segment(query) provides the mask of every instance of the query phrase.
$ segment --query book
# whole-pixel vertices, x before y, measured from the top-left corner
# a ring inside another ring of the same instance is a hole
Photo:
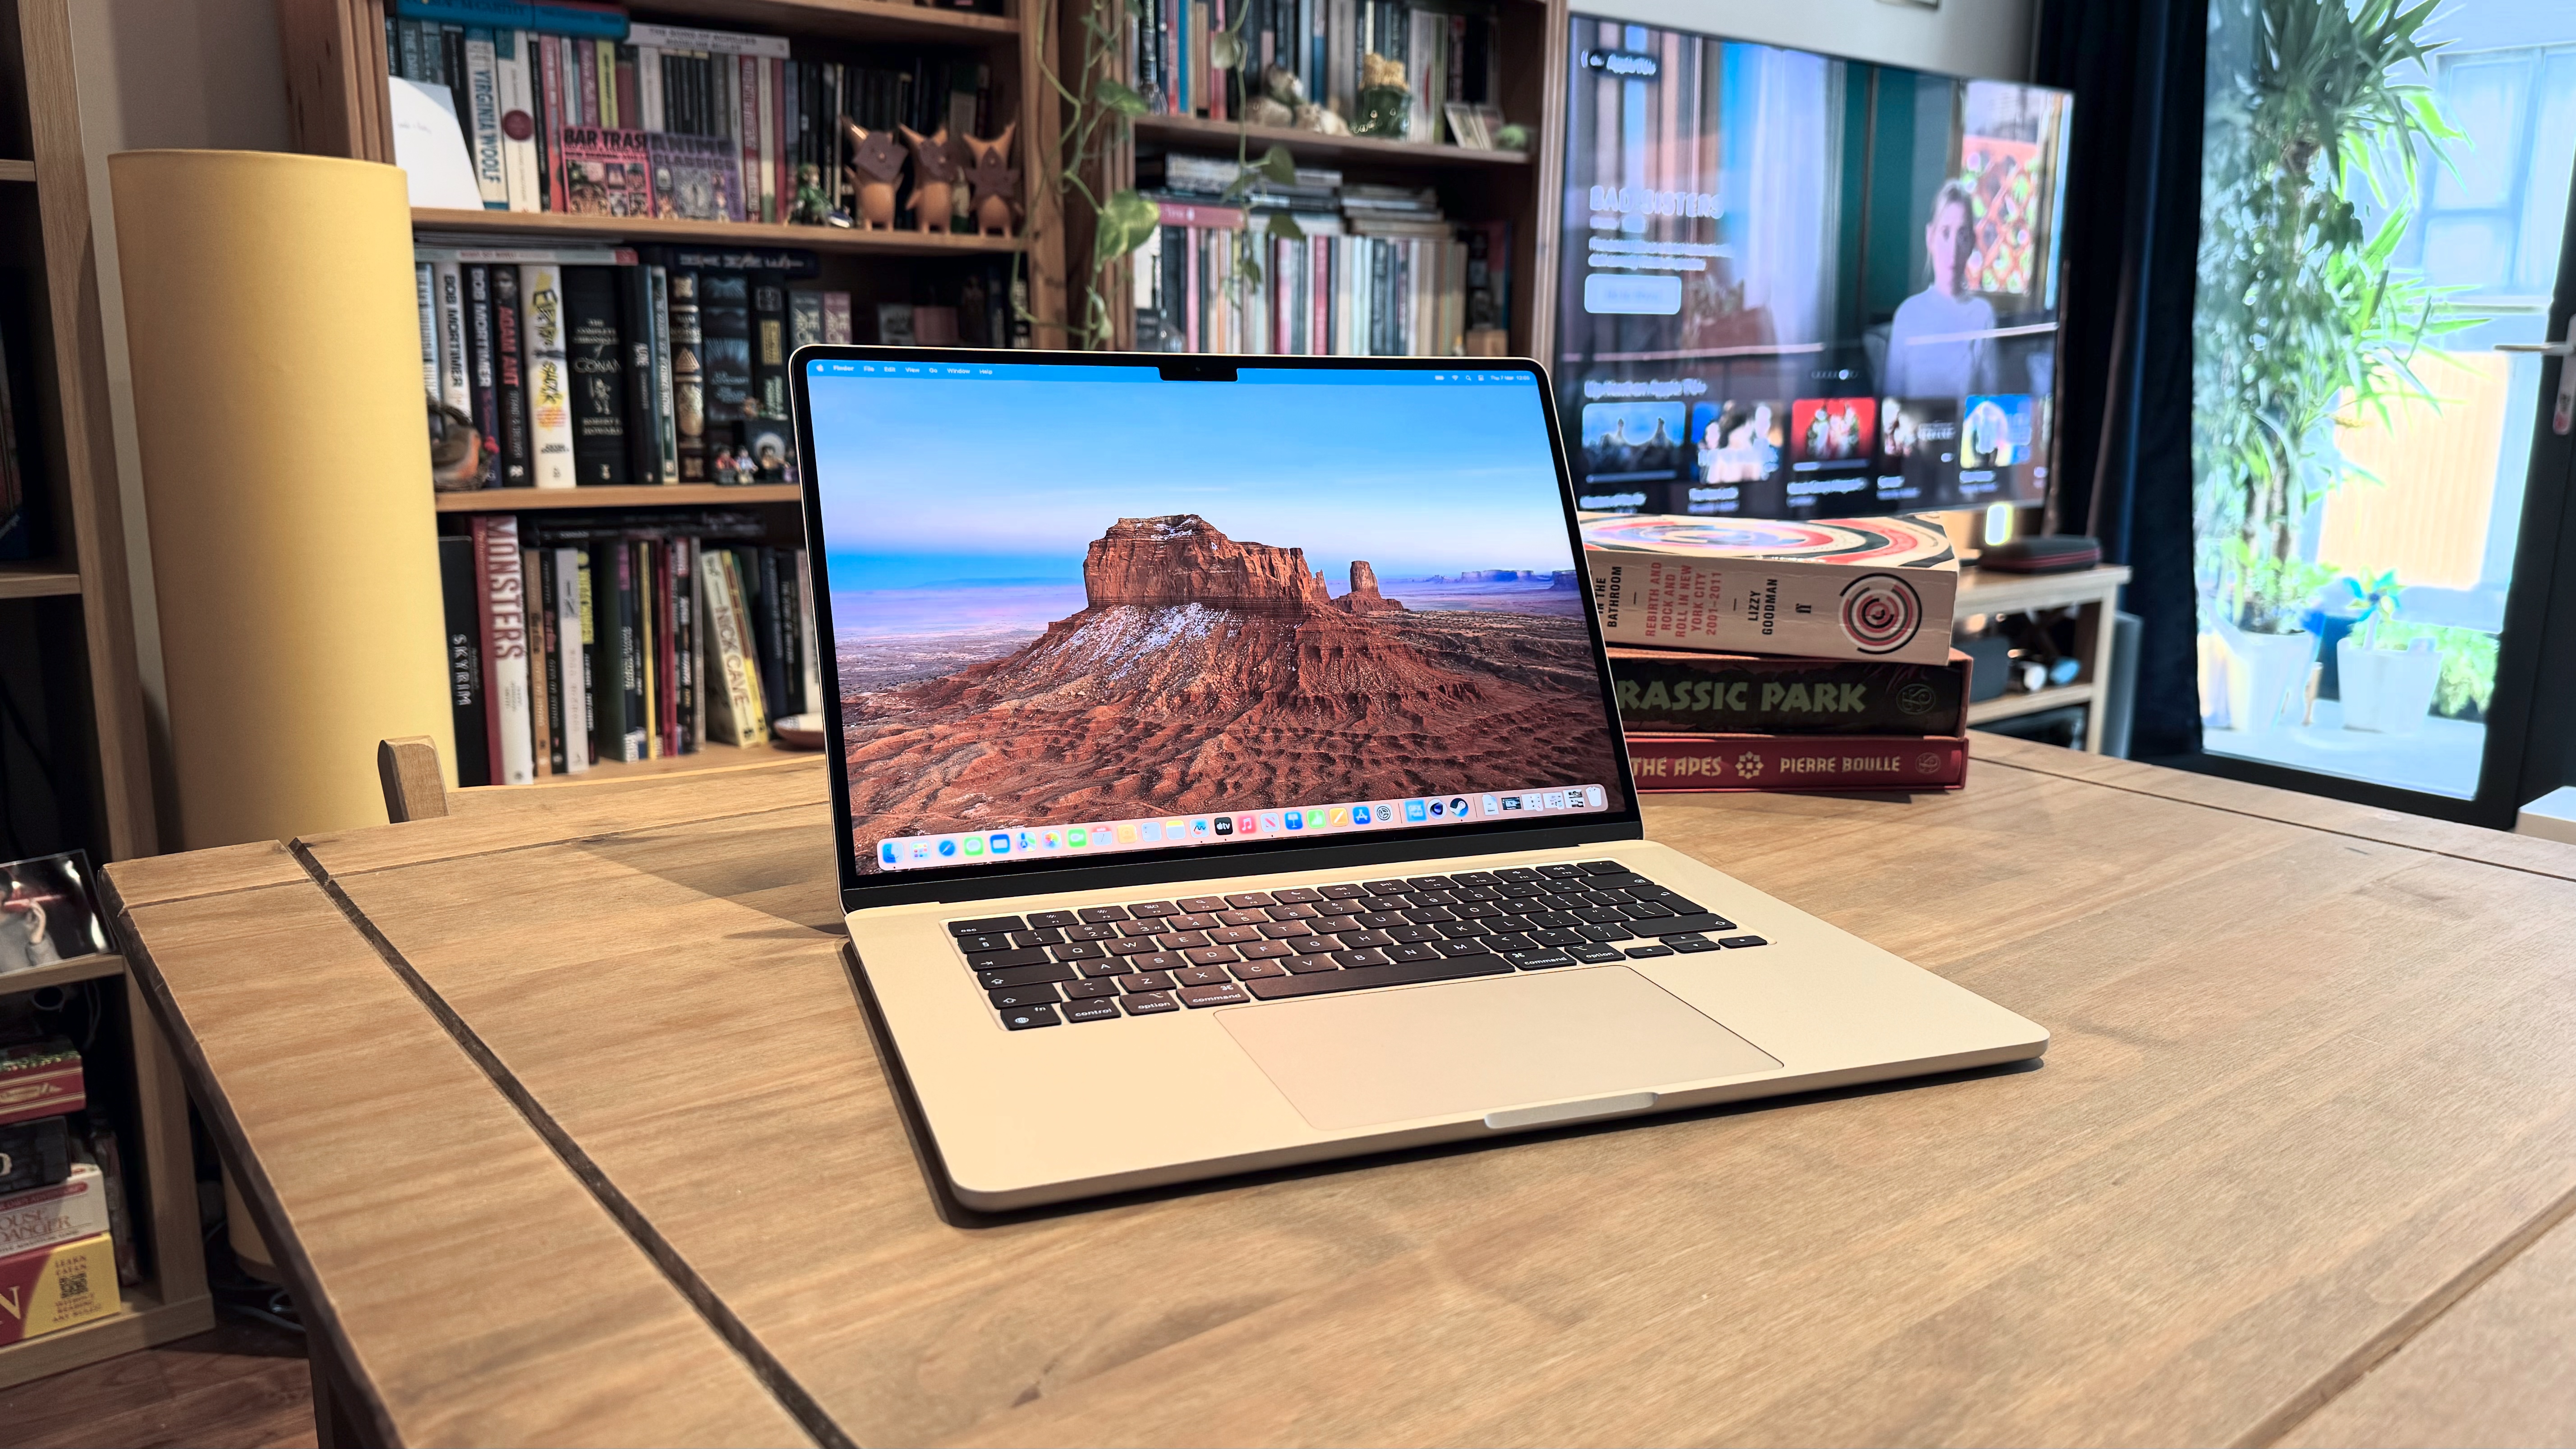
[[[844,345],[853,342],[852,322],[853,314],[851,293],[839,291],[828,291],[822,294],[822,341],[828,345]],[[1001,345],[997,338],[989,341],[984,345]]]
[[[1955,649],[1941,665],[1682,651],[1615,646],[1608,650],[1623,728],[1645,733],[1790,733],[1794,734],[1955,735],[1964,731],[1971,662]]]
[[[1626,742],[1636,785],[1641,792],[1668,791],[1952,790],[1963,787],[1968,757],[1966,736],[1851,736],[1746,734],[1628,734]]]
[[[50,1038],[34,1042],[0,1046],[0,1124],[77,1112],[87,1104],[81,1055],[66,1039]]]
[[[551,588],[544,552],[521,541],[521,577],[527,593],[525,612],[530,693],[531,769],[538,778],[565,772],[558,751],[560,719],[553,672],[551,612],[543,606]]]
[[[466,325],[461,268],[455,260],[433,262],[438,350],[440,363],[438,400],[468,418],[472,416],[471,384],[466,343]]]
[[[655,378],[656,356],[667,349],[657,330],[650,269],[640,264],[617,269],[617,324],[621,355],[628,480],[635,485],[661,484],[660,391]]]
[[[813,590],[805,585],[811,579],[809,551],[799,548],[793,555],[795,575],[800,584],[799,599],[800,656],[803,669],[803,712],[820,712],[824,705],[820,666],[820,636],[817,632]]]
[[[587,601],[587,577],[581,549],[557,545],[550,549],[554,570],[551,603],[555,616],[555,630],[566,773],[584,773],[593,761],[593,745],[588,710],[592,640]]]
[[[619,217],[648,217],[656,214],[648,136],[643,130],[596,126],[572,126],[562,130],[562,163],[567,191],[564,204],[557,209],[567,213]]]
[[[389,12],[400,19],[464,26],[482,26],[543,30],[565,35],[623,37],[629,28],[621,6],[570,3],[566,0],[394,0]]]
[[[478,577],[475,543],[469,535],[446,535],[439,538],[443,612],[457,780],[460,788],[493,784],[485,711]]]
[[[751,404],[759,417],[773,421],[785,421],[790,415],[786,365],[789,351],[787,340],[788,317],[786,284],[769,276],[750,278],[751,363],[754,397]]]
[[[443,395],[441,367],[438,351],[438,316],[436,271],[434,263],[421,259],[415,263],[416,298],[425,397],[435,401]]]
[[[474,404],[472,417],[481,435],[482,486],[491,487],[499,481],[502,454],[494,307],[490,285],[492,268],[484,263],[464,265],[468,310],[469,373]]]
[[[765,743],[768,737],[767,720],[743,595],[738,555],[731,549],[710,549],[697,575],[707,624],[701,646],[707,680],[707,738],[738,748]]]
[[[70,1166],[69,1136],[63,1116],[46,1116],[26,1121],[0,1124],[0,1193],[14,1193],[59,1184],[67,1179]]]
[[[740,441],[739,423],[760,416],[754,389],[750,287],[748,274],[731,268],[699,272],[699,317],[704,388],[705,433],[712,482],[732,482],[729,465],[716,462],[720,451],[728,460]]]
[[[636,538],[628,541],[632,564],[635,629],[633,658],[635,690],[628,698],[630,732],[637,736],[637,759],[659,758],[663,753],[659,702],[662,673],[660,666],[661,620],[660,595],[663,583],[658,547],[652,539]]]
[[[113,1315],[122,1309],[114,1249],[107,1233],[0,1257],[0,1346],[30,1339]]]
[[[463,109],[476,185],[485,209],[508,210],[509,189],[501,126],[502,113],[498,56],[492,30],[482,25],[466,28],[463,43],[466,67]]]
[[[569,488],[575,486],[572,383],[569,375],[562,266],[551,263],[531,263],[520,266],[521,319],[530,432],[530,472],[532,485],[539,488]]]
[[[661,484],[676,484],[681,481],[678,454],[676,399],[668,268],[656,263],[648,268],[649,308],[655,341],[651,363],[654,392],[655,446],[655,470]]]
[[[562,269],[564,317],[575,483],[587,486],[615,486],[630,483],[625,360],[619,325],[618,274],[607,268],[569,267]]]
[[[791,354],[796,348],[823,343],[824,337],[824,298],[822,293],[798,288],[790,293],[788,299],[788,325],[787,348]]]
[[[539,150],[535,95],[528,61],[533,37],[512,27],[495,31],[496,86],[507,209],[522,212],[541,211],[544,198],[539,179]]]
[[[500,487],[523,487],[531,485],[531,470],[528,398],[524,383],[522,325],[518,266],[505,264],[488,267],[491,296],[500,452],[495,477]]]
[[[1882,658],[1935,665],[1947,660],[1958,581],[1957,558],[1937,521],[1914,516],[1784,523],[1652,515],[1584,514],[1581,520],[1586,562],[1608,643],[1826,658]]]
[[[518,543],[518,521],[514,516],[477,514],[469,521],[478,565],[478,599],[486,686],[485,728],[491,740],[494,784],[521,784],[534,779],[533,741],[528,650],[527,596]]]
[[[108,1232],[111,1222],[105,1178],[100,1164],[74,1161],[63,1182],[0,1196],[0,1258]]]
[[[681,482],[706,482],[712,477],[707,440],[701,310],[698,299],[699,274],[693,270],[673,267],[667,271],[671,326],[669,347],[673,385],[674,448]]]
[[[667,131],[646,131],[643,150],[652,166],[652,214],[656,217],[676,217],[684,222],[742,222],[742,157],[724,137],[687,137]]]

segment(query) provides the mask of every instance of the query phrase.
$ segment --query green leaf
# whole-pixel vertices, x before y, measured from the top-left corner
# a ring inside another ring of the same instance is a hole
[[[1228,29],[1215,32],[1208,37],[1210,64],[1219,71],[1239,70],[1243,65],[1246,57],[1246,48],[1240,35],[1236,30]]]
[[[1270,216],[1267,226],[1267,234],[1275,240],[1294,241],[1305,239],[1306,234],[1293,217],[1285,213],[1275,213]]]
[[[1146,114],[1149,108],[1144,98],[1132,88],[1116,80],[1103,77],[1094,81],[1094,96],[1099,103],[1118,114],[1132,117]]]
[[[1095,236],[1095,256],[1102,263],[1128,254],[1144,243],[1160,223],[1159,208],[1154,201],[1133,190],[1123,190],[1109,195],[1098,215]]]
[[[1273,144],[1254,168],[1274,183],[1286,186],[1296,184],[1296,167],[1292,156],[1284,146]]]

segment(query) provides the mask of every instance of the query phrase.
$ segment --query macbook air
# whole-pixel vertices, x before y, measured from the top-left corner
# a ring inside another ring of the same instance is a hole
[[[859,971],[948,1185],[969,1206],[1001,1210],[1240,1171],[2038,1057],[2042,1028],[1644,835],[1546,377],[1535,363],[1499,360],[1236,358],[824,346],[792,359],[842,901]]]

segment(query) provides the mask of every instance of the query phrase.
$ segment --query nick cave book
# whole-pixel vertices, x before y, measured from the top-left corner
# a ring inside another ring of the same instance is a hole
[[[1581,523],[1586,560],[1608,643],[1669,648],[1941,664],[1948,656],[1958,578],[1957,559],[1937,521],[1915,516],[1794,522],[1645,515],[1584,514]]]

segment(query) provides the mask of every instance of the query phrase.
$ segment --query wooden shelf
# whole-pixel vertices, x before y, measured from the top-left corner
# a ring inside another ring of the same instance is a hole
[[[1018,35],[1021,29],[1018,18],[919,6],[895,0],[649,0],[639,7],[655,19],[667,13],[685,14],[691,22],[718,28],[740,27],[769,32],[788,32],[801,38],[829,36],[856,40],[959,44],[977,44]]]
[[[797,485],[658,485],[559,489],[509,488],[435,494],[435,508],[438,513],[489,513],[571,509],[686,507],[716,507],[799,502],[801,494]]]
[[[36,561],[32,562],[0,564],[0,599],[78,595],[81,591],[80,574],[58,562]]]
[[[2091,602],[2115,591],[2129,580],[2130,569],[2117,565],[2099,565],[2094,568],[2051,574],[2029,575],[1971,569],[1962,570],[1953,614],[1960,619],[1973,614],[2014,613]]]
[[[127,968],[124,958],[114,953],[87,955],[26,970],[0,974],[0,997],[88,980],[121,977]]]
[[[1976,727],[1994,721],[2066,706],[2092,703],[2097,692],[2092,682],[2078,682],[2024,694],[2008,694],[1992,699],[1969,703],[1967,714],[1969,726]]]
[[[0,1347],[0,1390],[73,1368],[210,1329],[214,1321],[211,1298],[203,1295],[163,1304],[145,1287],[123,1290],[124,1305],[118,1313],[46,1335]]]
[[[1007,255],[1026,249],[1025,239],[904,231],[871,231],[826,227],[481,210],[414,208],[411,215],[417,229],[447,232],[477,232],[509,237],[524,245],[544,245],[559,242],[602,241],[736,247],[791,247],[823,252],[908,256]]]
[[[1529,166],[1532,157],[1526,152],[1476,149],[1452,145],[1351,136],[1329,136],[1299,129],[1261,126],[1238,127],[1236,122],[1173,116],[1141,116],[1131,122],[1138,139],[1233,150],[1240,131],[1249,137],[1251,155],[1256,159],[1272,144],[1285,145],[1298,160],[1321,159],[1442,168],[1512,168]]]
[[[581,774],[544,777],[530,785],[498,787],[516,793],[533,789],[578,787],[583,784],[753,766],[786,760],[822,758],[823,751],[795,749],[772,743],[746,748],[708,743],[692,754],[641,761],[597,764]]]
[[[32,184],[37,180],[35,164],[32,160],[0,159],[0,183],[11,182]]]

